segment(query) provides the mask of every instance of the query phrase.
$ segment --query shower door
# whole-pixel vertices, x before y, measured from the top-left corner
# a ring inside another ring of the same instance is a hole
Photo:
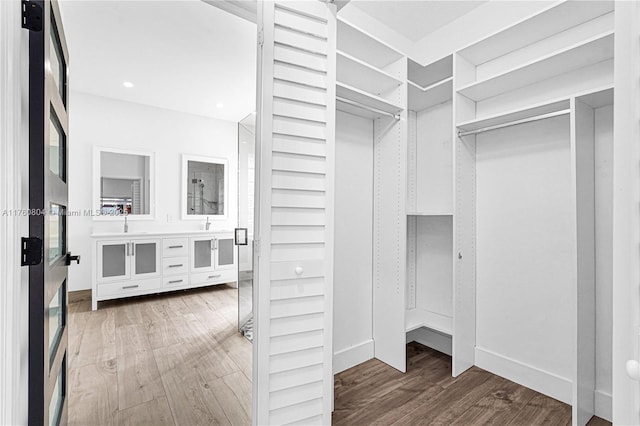
[[[238,133],[238,186],[239,190],[238,203],[238,227],[247,229],[247,245],[237,245],[238,253],[238,328],[248,340],[253,340],[253,240],[255,161],[255,113],[252,113],[239,122]]]

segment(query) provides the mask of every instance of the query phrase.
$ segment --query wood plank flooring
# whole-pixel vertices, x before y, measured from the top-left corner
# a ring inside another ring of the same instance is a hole
[[[346,425],[508,425],[571,425],[571,407],[565,404],[478,368],[474,367],[456,378],[451,378],[451,357],[414,342],[407,345],[407,373],[403,374],[381,362],[374,359],[336,375],[335,382],[335,401],[333,417],[333,424],[337,426]],[[589,424],[593,426],[611,425],[604,420],[594,417]]]
[[[226,286],[216,287],[120,300],[101,303],[99,310],[91,312],[90,301],[82,300],[69,304],[69,424],[82,426],[123,425],[249,425],[251,421],[252,344],[237,332],[237,289]]]

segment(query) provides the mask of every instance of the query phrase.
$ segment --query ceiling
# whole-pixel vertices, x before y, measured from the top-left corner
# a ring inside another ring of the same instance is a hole
[[[464,1],[456,1],[408,0],[400,1],[378,0],[351,0],[347,7],[356,8],[367,14],[392,30],[414,42],[418,41],[434,31],[452,22],[465,14],[487,2],[486,0]]]
[[[70,86],[72,90],[199,115],[237,122],[255,110],[256,72],[256,25],[252,23],[198,0],[162,1],[85,1],[63,0],[61,6],[63,23],[70,55]],[[134,83],[132,88],[123,87],[124,82]]]

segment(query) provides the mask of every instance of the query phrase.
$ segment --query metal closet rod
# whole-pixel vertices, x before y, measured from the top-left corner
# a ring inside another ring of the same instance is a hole
[[[387,115],[394,118],[396,120],[400,120],[400,115],[377,109],[348,99],[336,96],[336,100],[345,103],[380,114]]]
[[[476,134],[498,129],[502,128],[509,127],[530,122],[542,120],[558,116],[569,114],[572,111],[569,109],[563,109],[565,110],[556,111],[551,113],[543,114],[519,120],[517,120],[505,123],[464,132],[462,131],[458,131],[458,137],[462,137]]]

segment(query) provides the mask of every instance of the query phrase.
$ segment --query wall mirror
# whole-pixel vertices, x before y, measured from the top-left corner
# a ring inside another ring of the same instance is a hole
[[[94,192],[97,205],[98,217],[103,219],[116,218],[126,215],[133,219],[153,218],[154,192],[153,186],[154,166],[154,153],[145,153],[104,148],[96,148],[95,152],[94,167],[95,174],[94,181]]]
[[[183,155],[182,160],[182,219],[202,219],[207,216],[213,219],[225,219],[227,210],[226,202],[228,193],[228,163],[226,159],[188,155]]]

